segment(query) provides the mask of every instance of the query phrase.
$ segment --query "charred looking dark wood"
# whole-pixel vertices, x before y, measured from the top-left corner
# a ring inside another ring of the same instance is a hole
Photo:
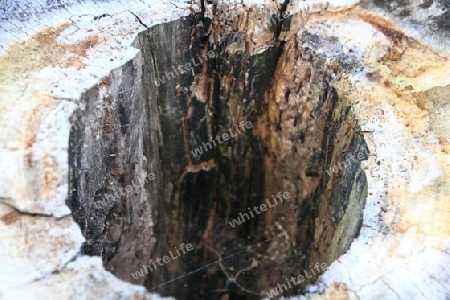
[[[106,268],[122,279],[144,285],[152,291],[179,299],[259,299],[261,294],[316,262],[329,263],[349,247],[349,241],[358,233],[345,231],[342,236],[335,236],[350,203],[361,205],[364,199],[366,181],[358,162],[338,174],[329,174],[325,171],[341,161],[343,151],[353,151],[364,145],[362,138],[352,129],[357,127],[351,112],[333,88],[331,72],[339,74],[345,68],[338,62],[328,70],[319,68],[308,71],[300,84],[295,82],[296,73],[288,67],[280,70],[288,53],[295,53],[302,68],[314,68],[326,60],[313,53],[321,40],[316,38],[308,56],[297,41],[278,43],[277,38],[284,25],[278,19],[272,44],[259,54],[227,51],[234,38],[204,40],[209,31],[219,30],[204,15],[206,2],[202,1],[202,12],[171,22],[148,28],[139,18],[134,16],[147,30],[139,35],[134,45],[140,50],[140,61],[130,61],[120,69],[120,81],[112,75],[110,85],[121,83],[118,90],[134,89],[133,93],[111,94],[106,97],[117,102],[113,110],[105,110],[105,116],[94,122],[88,120],[100,96],[97,86],[84,94],[87,107],[83,125],[71,132],[70,165],[71,194],[67,202],[87,239],[83,249],[86,254],[102,256]],[[267,197],[281,191],[290,191],[291,199],[233,228],[228,223],[255,206],[265,203]],[[194,250],[136,279],[130,275],[150,262],[163,257],[183,243],[193,244]],[[148,162],[156,162],[156,180],[125,196],[117,192],[131,184]],[[195,156],[191,152],[232,129],[241,122],[251,122],[252,128]],[[174,68],[191,64],[196,57],[204,57],[200,64],[183,73],[175,73]],[[293,148],[281,158],[278,140],[291,144]],[[281,98],[274,92],[280,82],[286,82],[287,91]],[[284,293],[288,295],[299,294],[304,286],[300,285]],[[107,196],[113,200],[102,206],[95,205]],[[289,118],[294,118],[293,126],[285,130]],[[214,57],[205,57],[204,50],[213,51]],[[289,105],[291,97],[298,97],[296,105]],[[340,138],[346,141],[339,147],[335,146]],[[281,8],[281,14],[289,4],[287,0]],[[305,44],[312,41],[305,36],[301,42]],[[308,190],[307,196],[301,196],[303,190]],[[320,77],[324,83],[315,85]]]

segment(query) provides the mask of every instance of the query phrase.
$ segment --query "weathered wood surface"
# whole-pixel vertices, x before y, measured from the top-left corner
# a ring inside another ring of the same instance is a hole
[[[148,297],[142,289],[118,280],[103,270],[99,257],[80,256],[80,252],[102,256],[105,268],[121,279],[145,285],[165,295],[202,298],[261,294],[320,261],[330,266],[309,296],[337,299],[410,298],[419,295],[431,299],[446,299],[450,293],[448,203],[448,147],[449,46],[446,2],[420,3],[339,1],[328,3],[293,2],[285,7],[273,3],[208,5],[203,16],[200,4],[136,1],[135,5],[118,2],[58,4],[41,14],[38,1],[29,7],[14,1],[2,15],[2,53],[0,59],[1,128],[0,163],[8,171],[0,175],[2,249],[8,249],[1,261],[6,270],[0,274],[0,295],[7,299],[60,294],[63,298],[82,297],[107,298]],[[278,191],[288,191],[293,199],[233,229],[226,223]],[[151,259],[162,257],[181,243],[192,243],[196,250],[135,281],[130,275]],[[196,157],[190,151],[244,120],[254,125],[241,136]],[[340,164],[345,155],[364,148],[363,135],[370,152],[363,174],[356,163],[336,174],[325,172]],[[200,65],[158,86],[158,78],[210,50],[215,54]],[[138,176],[154,171],[156,177],[139,190],[134,187],[128,198],[118,192]],[[28,228],[33,236],[49,231],[42,243],[31,242],[21,228]],[[199,269],[228,255],[243,252],[237,258]],[[11,251],[20,245],[28,245],[18,258],[11,257]],[[96,205],[106,194],[115,198],[111,203]],[[279,19],[284,9],[294,16],[281,23]],[[82,237],[70,215],[69,206],[87,241]],[[285,292],[292,295],[301,293],[301,284]],[[361,234],[347,251],[362,222]],[[368,193],[363,220],[359,217]],[[247,247],[270,239],[260,247]],[[165,284],[180,275],[181,279]]]

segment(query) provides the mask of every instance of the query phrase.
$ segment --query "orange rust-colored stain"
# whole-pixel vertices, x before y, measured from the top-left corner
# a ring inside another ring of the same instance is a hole
[[[20,213],[16,212],[18,211],[13,211],[1,217],[0,219],[4,224],[9,225],[17,221],[20,217]]]
[[[52,104],[53,98],[48,90],[48,83],[46,79],[35,76],[31,73],[38,72],[46,67],[55,66],[63,68],[72,67],[79,69],[86,67],[81,59],[94,49],[99,44],[99,38],[95,36],[87,37],[78,43],[63,45],[57,40],[61,33],[71,25],[68,23],[55,27],[46,28],[23,40],[18,41],[10,46],[5,54],[0,57],[0,94],[5,95],[4,99],[9,101],[0,101],[0,111],[9,111],[14,106],[26,105],[30,108],[22,111],[23,124],[17,130],[18,136],[13,146],[26,150],[24,158],[29,168],[33,163],[32,147],[36,139],[36,131],[41,119]],[[44,182],[53,182],[53,178],[44,175]],[[25,98],[24,95],[31,95]]]
[[[414,96],[415,103],[419,109],[426,111],[427,110],[431,110],[432,108],[429,99],[422,93],[413,93],[413,98]]]
[[[44,68],[46,66],[55,66],[66,67],[73,66],[79,69],[84,68],[85,64],[79,58],[86,56],[88,50],[98,45],[99,41],[98,36],[90,36],[78,43],[66,45],[60,44],[57,39],[61,32],[71,25],[67,23],[54,28],[54,27],[47,28],[35,34],[25,41],[19,41],[9,47],[8,52],[0,58],[0,82],[8,83],[9,82],[13,83],[16,79],[25,73]]]
[[[54,168],[55,170],[53,158],[47,154],[42,158],[43,167],[40,174],[39,175],[39,180],[41,188],[41,194],[47,199],[53,196],[55,192],[57,185],[57,180],[54,176]]]
[[[397,27],[392,23],[381,17],[367,13],[360,12],[358,15],[361,19],[369,23],[373,26],[379,31],[392,40],[402,40],[406,37],[405,36],[404,34],[400,32],[399,28]]]
[[[416,78],[433,69],[438,68],[444,63],[446,62],[446,58],[442,57],[434,51],[423,45],[418,41],[413,38],[406,35],[398,28],[393,24],[385,19],[368,13],[358,13],[359,17],[370,24],[376,29],[386,36],[392,43],[385,55],[379,59],[379,63],[383,64],[389,68],[392,76],[396,77],[400,75],[409,78]],[[410,63],[414,61],[414,65]]]

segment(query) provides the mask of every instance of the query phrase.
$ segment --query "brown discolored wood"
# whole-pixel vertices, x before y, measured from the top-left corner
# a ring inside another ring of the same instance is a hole
[[[221,18],[208,19],[199,14],[149,28],[138,36],[134,45],[142,51],[139,60],[127,64],[121,69],[126,79],[116,91],[114,75],[109,77],[105,99],[116,103],[114,110],[105,110],[105,116],[99,124],[87,123],[90,130],[79,129],[73,132],[72,141],[82,141],[72,148],[72,184],[76,187],[70,201],[75,216],[87,238],[84,253],[102,256],[106,267],[120,278],[144,285],[150,290],[179,299],[258,299],[279,283],[318,262],[330,263],[349,248],[350,242],[359,230],[366,190],[366,180],[357,161],[335,174],[327,175],[326,170],[342,162],[345,153],[353,153],[365,147],[350,108],[332,86],[345,69],[339,60],[325,62],[325,58],[316,54],[311,36],[295,36],[283,42],[278,39],[281,32],[288,29],[288,25],[273,26],[268,21],[263,35],[253,35],[258,14],[272,20],[269,12],[257,7],[246,7],[233,17],[232,25],[224,30]],[[145,184],[145,191],[127,198],[117,192],[125,188],[144,166],[145,162],[155,161],[156,181]],[[279,192],[289,192],[289,199],[233,228],[228,223],[255,206],[263,204]],[[130,276],[144,265],[168,255],[181,245],[188,243],[194,245],[194,250],[156,268],[141,278],[135,279]],[[100,131],[104,133],[101,143],[107,157],[96,161],[97,171],[82,171],[83,159],[94,160],[99,153],[90,154],[79,150],[82,144],[92,145],[93,138]],[[222,143],[212,143],[211,139],[236,130],[242,122],[252,124],[250,128]],[[215,54],[186,72],[175,71],[209,51]],[[115,200],[100,209],[93,207],[91,202],[110,194]],[[93,106],[101,91],[95,88],[85,94],[86,102]],[[317,275],[288,291],[286,295],[299,294],[305,285],[312,282]],[[191,152],[203,146],[203,153],[195,157]],[[353,209],[351,221],[344,216]],[[134,93],[119,93],[134,88]],[[207,141],[213,144],[205,151]],[[263,51],[255,51],[262,46],[267,48]]]

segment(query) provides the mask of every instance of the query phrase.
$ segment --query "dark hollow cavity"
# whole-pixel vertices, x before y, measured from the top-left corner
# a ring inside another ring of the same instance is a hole
[[[70,137],[70,193],[67,202],[86,239],[82,250],[84,254],[101,256],[106,269],[121,279],[146,286],[150,291],[181,299],[259,299],[273,288],[282,287],[284,295],[298,295],[325,270],[313,267],[322,264],[329,265],[347,250],[360,230],[367,191],[367,181],[359,161],[367,159],[368,151],[347,100],[333,87],[342,73],[358,66],[349,58],[332,58],[327,65],[325,57],[314,52],[321,42],[320,37],[304,34],[282,43],[276,38],[287,25],[272,26],[273,41],[265,51],[252,55],[247,41],[239,31],[225,30],[218,24],[198,14],[168,23],[154,26],[139,34],[134,44],[141,52],[138,56],[113,72],[81,97],[86,107],[75,114]],[[292,276],[296,278],[305,273],[311,275],[300,284],[284,289],[281,285]],[[230,51],[232,42],[242,46],[242,50]],[[258,214],[254,208],[266,204],[267,210]],[[274,200],[280,192],[290,197]],[[192,245],[192,250],[186,251],[186,244]],[[241,224],[233,223],[238,218]]]

